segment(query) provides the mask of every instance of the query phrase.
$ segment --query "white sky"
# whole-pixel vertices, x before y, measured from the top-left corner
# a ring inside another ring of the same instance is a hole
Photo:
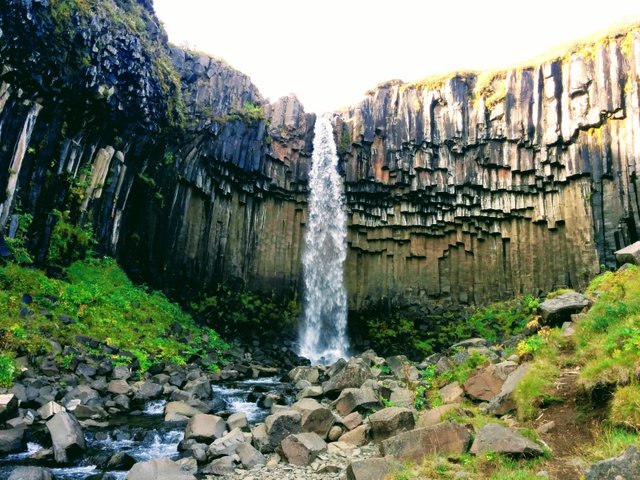
[[[409,81],[454,70],[499,68],[535,57],[555,46],[605,29],[616,23],[640,19],[640,0],[441,0],[437,2],[419,0],[155,0],[155,9],[174,44],[185,44],[224,59],[235,68],[249,75],[264,96],[274,100],[293,91],[308,110],[321,113],[356,103],[368,89],[383,81],[398,78]]]

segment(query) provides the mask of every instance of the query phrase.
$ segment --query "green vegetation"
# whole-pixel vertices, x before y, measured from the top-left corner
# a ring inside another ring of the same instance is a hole
[[[93,234],[90,228],[77,227],[70,219],[70,214],[69,210],[62,212],[55,210],[52,213],[57,219],[51,235],[48,252],[47,259],[50,264],[62,266],[71,264],[72,262],[85,259],[89,253],[91,248],[94,244]]]
[[[274,332],[281,332],[285,330],[293,330],[297,324],[299,313],[299,305],[296,298],[289,301],[280,300],[274,296],[263,295],[248,291],[235,291],[221,284],[216,287],[215,294],[191,303],[191,309],[198,318],[204,323],[219,331],[240,336],[249,336],[254,333],[256,328],[263,328],[267,327]]]
[[[10,388],[13,382],[14,376],[15,376],[16,368],[13,357],[9,354],[5,353],[0,353],[0,387],[5,388]]]
[[[36,355],[51,351],[50,339],[65,345],[75,345],[78,334],[93,338],[134,355],[143,370],[156,360],[164,360],[178,364],[184,364],[194,358],[204,358],[213,353],[221,360],[228,346],[211,328],[199,328],[191,317],[159,292],[148,293],[146,288],[135,286],[113,259],[75,261],[66,270],[66,280],[48,278],[43,271],[10,263],[0,268],[0,311],[5,312],[0,317],[0,346],[6,358],[22,355]],[[6,359],[0,359],[0,383],[9,378]],[[131,355],[113,355],[114,362],[131,362]],[[29,294],[33,301],[26,306],[23,302],[23,294]],[[60,314],[72,318],[71,324],[60,321]],[[69,359],[59,358],[62,364]],[[181,332],[178,337],[170,332]]]
[[[33,220],[33,215],[26,213],[17,213],[18,223],[18,227],[14,238],[5,237],[5,241],[16,262],[22,265],[28,265],[33,263],[33,257],[26,247],[25,243],[27,239],[27,234]]]

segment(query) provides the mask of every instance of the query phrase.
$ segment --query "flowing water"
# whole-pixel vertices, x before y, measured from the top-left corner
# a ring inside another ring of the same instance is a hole
[[[163,457],[175,459],[179,458],[178,445],[184,435],[184,425],[166,424],[163,419],[165,400],[157,400],[146,403],[144,415],[116,418],[108,429],[86,429],[87,455],[77,465],[59,468],[49,467],[58,480],[83,480],[102,471],[95,466],[97,457],[105,460],[117,452],[126,452],[138,461],[145,461],[155,458]],[[263,420],[270,412],[266,409],[258,407],[255,399],[265,392],[275,392],[284,393],[288,384],[281,382],[275,377],[263,378],[218,384],[212,387],[214,400],[222,401],[229,412],[244,412],[250,424],[254,424]],[[8,478],[12,470],[18,465],[42,465],[29,457],[45,447],[35,442],[29,442],[25,451],[0,458],[0,479]],[[105,473],[104,480],[124,480],[127,471]],[[283,393],[283,397],[290,403],[292,399]]]
[[[346,333],[347,317],[347,297],[344,282],[344,262],[346,258],[346,218],[343,181],[337,170],[338,157],[331,124],[327,119],[319,118],[316,122],[311,171],[309,181],[310,194],[309,203],[309,217],[306,225],[305,242],[303,257],[303,277],[304,285],[303,312],[299,332],[300,350],[299,354],[315,363],[331,363],[342,357],[347,357],[348,341]]]

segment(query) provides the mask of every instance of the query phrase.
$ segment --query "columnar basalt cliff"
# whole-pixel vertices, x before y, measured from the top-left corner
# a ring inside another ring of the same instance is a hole
[[[118,257],[128,270],[186,297],[224,282],[268,292],[292,293],[300,286],[300,258],[306,212],[306,192],[315,115],[306,113],[293,95],[268,104],[248,78],[217,59],[169,46],[148,1],[99,1],[89,7],[85,1],[8,0],[0,15],[0,226],[9,227],[16,212],[33,212],[32,247],[43,260],[57,211],[68,211],[72,222],[92,226],[100,250]],[[580,287],[604,265],[613,266],[613,250],[637,238],[636,164],[640,156],[640,34],[633,30],[539,65],[492,75],[457,74],[440,81],[410,84],[392,81],[374,88],[358,106],[332,115],[346,183],[349,218],[349,251],[346,274],[351,308],[363,308],[385,300],[401,303],[450,300],[456,303],[477,302],[562,286]]]

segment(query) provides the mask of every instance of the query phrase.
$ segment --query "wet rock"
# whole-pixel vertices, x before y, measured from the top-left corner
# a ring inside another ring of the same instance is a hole
[[[282,451],[284,455],[291,464],[304,466],[308,465],[321,453],[327,450],[327,445],[321,437],[315,433],[311,432],[309,433],[302,433],[290,435],[283,440],[281,444]]]
[[[415,427],[415,414],[414,410],[408,408],[394,407],[387,407],[369,416],[369,421],[371,428],[371,432],[374,440],[378,442],[404,431],[410,430]]]
[[[116,452],[110,457],[103,468],[107,471],[118,471],[129,470],[136,464],[136,460],[128,454],[124,452]]]
[[[46,468],[30,466],[19,466],[14,469],[9,476],[7,480],[53,480],[55,478],[50,470]]]
[[[383,455],[402,460],[409,460],[420,462],[424,457],[434,454],[462,454],[468,450],[471,437],[467,429],[463,426],[455,422],[445,422],[428,427],[416,429],[397,434],[382,441],[380,448]]]
[[[206,400],[212,398],[212,391],[211,384],[208,379],[204,378],[197,378],[197,379],[187,382],[182,389],[187,392],[192,394],[197,398]]]
[[[622,455],[604,460],[591,465],[585,474],[585,480],[630,480],[638,478],[640,474],[640,452],[635,446],[629,446]]]
[[[25,437],[25,429],[21,427],[4,430],[0,430],[0,453],[5,454],[18,452],[23,450],[26,444]]]
[[[546,300],[539,305],[538,310],[545,324],[556,326],[571,320],[571,315],[578,313],[590,305],[590,300],[585,296],[576,292],[568,292]]]
[[[9,419],[15,417],[18,413],[18,400],[16,396],[12,392],[7,394],[0,394],[0,423],[4,422]]]
[[[125,480],[196,480],[195,476],[183,470],[174,462],[166,458],[156,458],[149,461],[136,463],[126,475]]]
[[[175,401],[166,403],[164,412],[165,414],[165,422],[188,422],[189,418],[202,412],[184,402],[178,401]]]
[[[57,463],[67,463],[82,455],[86,448],[85,438],[79,423],[74,416],[66,412],[59,412],[46,422],[46,426],[51,436],[53,447],[54,456]]]
[[[543,450],[539,445],[523,436],[513,430],[497,424],[488,424],[480,429],[475,438],[470,451],[475,454],[479,454],[487,452],[504,453],[509,455],[522,457],[529,456],[537,456],[542,454]]]
[[[185,429],[184,439],[193,439],[200,442],[209,444],[215,440],[224,436],[227,426],[225,421],[220,416],[199,413],[192,416],[189,420]]]

